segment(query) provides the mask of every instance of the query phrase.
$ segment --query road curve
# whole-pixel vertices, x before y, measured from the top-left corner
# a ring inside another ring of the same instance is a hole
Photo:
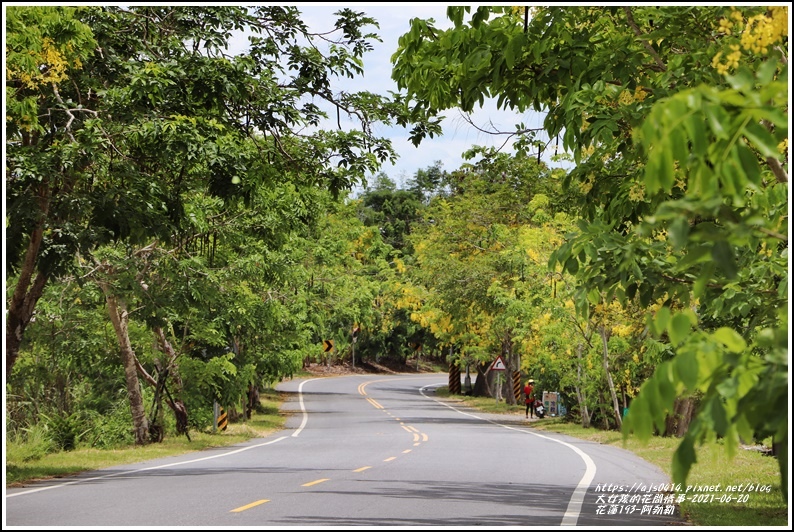
[[[277,386],[289,396],[282,409],[289,414],[285,430],[238,445],[107,469],[6,490],[4,517],[7,528],[38,526],[86,526],[282,528],[299,527],[459,527],[656,526],[684,524],[670,495],[659,489],[670,481],[660,470],[625,450],[531,429],[517,416],[494,416],[468,410],[437,398],[433,390],[448,383],[446,374],[415,374],[407,375],[355,375],[327,378],[294,379]]]

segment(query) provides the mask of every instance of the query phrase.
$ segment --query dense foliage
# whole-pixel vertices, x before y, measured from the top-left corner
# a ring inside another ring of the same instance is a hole
[[[390,360],[403,363],[419,355],[480,373],[474,393],[497,394],[515,402],[510,383],[496,391],[487,367],[500,354],[513,374],[535,378],[537,390],[559,390],[572,418],[644,437],[656,432],[683,436],[673,466],[675,480],[683,483],[701,441],[720,438],[728,448],[773,437],[786,491],[788,444],[788,157],[787,8],[747,6],[448,8],[453,28],[439,31],[431,21],[414,19],[393,58],[393,76],[405,94],[391,97],[333,92],[334,76],[357,76],[376,22],[350,9],[340,10],[336,40],[309,33],[295,8],[273,7],[14,7],[7,10],[7,347],[8,427],[12,436],[45,426],[55,447],[158,439],[158,435],[208,429],[216,400],[241,413],[255,406],[256,388],[290,376],[307,365]],[[415,143],[440,131],[434,117],[449,107],[470,111],[488,97],[513,110],[545,112],[544,138],[560,138],[568,169],[547,160],[539,132],[518,125],[515,155],[473,145],[460,169],[444,169],[441,161],[417,172],[400,190],[379,165],[396,156],[388,140],[372,134],[375,122],[410,126]],[[356,123],[350,130],[323,127],[327,106]],[[239,30],[252,34],[247,51],[229,56],[225,47]],[[693,404],[698,409],[689,427],[678,418]],[[161,402],[173,409],[176,418],[162,416]]]
[[[477,8],[465,22],[468,7],[448,8],[454,27],[443,32],[433,27],[433,21],[413,20],[411,31],[401,38],[393,77],[417,104],[436,111],[456,106],[466,111],[494,96],[503,107],[546,112],[545,129],[550,139],[559,135],[577,165],[566,177],[567,186],[580,189],[581,221],[549,263],[576,277],[575,304],[583,318],[615,302],[658,310],[647,318],[652,332],[676,354],[658,367],[630,409],[625,429],[644,437],[663,427],[678,397],[694,393],[701,396],[699,412],[675,456],[674,478],[682,483],[695,459],[695,445],[706,438],[722,438],[733,451],[741,440],[774,436],[785,487],[788,449],[787,244],[788,148],[788,8],[784,6],[581,7]],[[537,143],[533,132],[520,132],[527,150]]]

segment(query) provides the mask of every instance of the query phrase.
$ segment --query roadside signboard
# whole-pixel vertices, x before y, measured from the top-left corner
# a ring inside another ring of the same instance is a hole
[[[490,368],[491,371],[503,371],[507,369],[505,364],[504,361],[501,356],[498,356],[491,365]]]

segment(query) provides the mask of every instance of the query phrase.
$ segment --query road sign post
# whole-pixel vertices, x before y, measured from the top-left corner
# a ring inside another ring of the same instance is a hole
[[[334,344],[333,345],[333,340],[324,340],[323,343],[323,349],[324,353],[329,353],[333,350]],[[326,358],[326,362],[328,367],[330,367],[330,353]]]
[[[495,394],[496,404],[498,404],[500,398],[501,384],[501,376],[502,372],[506,370],[506,366],[501,356],[498,356],[491,365],[489,369],[491,371],[497,371],[497,382]]]

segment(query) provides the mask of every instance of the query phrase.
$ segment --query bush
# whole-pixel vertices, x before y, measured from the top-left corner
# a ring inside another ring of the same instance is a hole
[[[33,427],[22,429],[13,433],[9,432],[6,439],[6,462],[28,462],[38,460],[55,450],[55,445],[52,441],[45,426],[43,425],[34,425]]]
[[[202,407],[193,407],[188,410],[189,427],[198,431],[203,432],[211,431],[213,424],[213,407],[200,406]]]
[[[44,422],[51,440],[55,446],[55,450],[71,451],[75,449],[78,440],[79,432],[83,425],[76,414],[73,414],[68,416],[63,413],[56,413],[50,417],[43,414],[40,416]]]
[[[107,414],[101,415],[95,412],[93,416],[87,424],[89,428],[83,439],[91,446],[104,449],[108,449],[120,446],[134,444],[134,439],[132,418],[127,401],[123,399],[116,402],[112,409]]]

